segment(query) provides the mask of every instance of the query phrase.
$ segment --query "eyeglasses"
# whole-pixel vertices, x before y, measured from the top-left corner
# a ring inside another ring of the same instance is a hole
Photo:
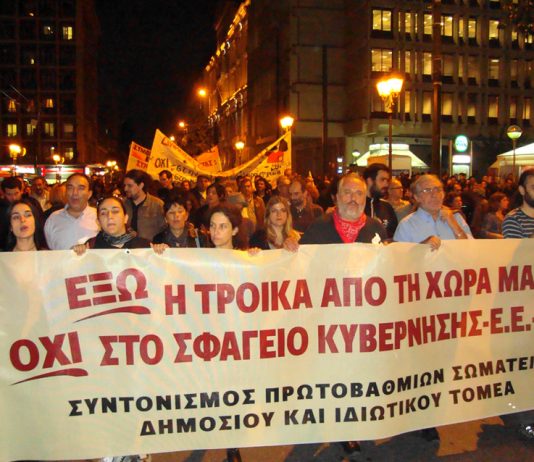
[[[420,190],[420,194],[436,194],[443,193],[444,190],[443,187],[433,187],[429,188],[424,188]]]

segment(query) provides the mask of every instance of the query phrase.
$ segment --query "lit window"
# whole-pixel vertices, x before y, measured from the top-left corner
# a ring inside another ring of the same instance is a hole
[[[9,99],[8,104],[8,112],[16,112],[16,101],[12,99]]]
[[[68,160],[72,160],[74,156],[74,148],[72,147],[65,147],[64,150],[65,158]]]
[[[512,119],[516,119],[517,115],[517,97],[513,96],[511,96],[509,105],[510,111],[509,117]]]
[[[499,102],[499,97],[495,95],[489,95],[488,98],[488,117],[491,118],[497,118],[498,116]]]
[[[433,22],[432,15],[430,14],[424,14],[424,27],[423,31],[424,35],[428,35],[431,36],[432,34]]]
[[[52,122],[45,122],[44,125],[44,132],[46,136],[53,137],[55,136],[55,124]]]
[[[531,98],[526,98],[524,99],[523,112],[523,120],[530,120],[531,116]]]
[[[518,34],[517,30],[512,30],[511,33],[511,38],[512,42],[518,42]]]
[[[392,30],[391,24],[392,12],[389,10],[373,10],[373,30],[390,31]]]
[[[432,54],[428,52],[423,52],[423,75],[431,75],[432,73]]]
[[[45,108],[49,109],[53,109],[54,107],[54,102],[53,98],[46,98],[45,101]]]
[[[442,36],[448,37],[452,37],[453,35],[453,16],[449,16],[445,15],[442,18]]]
[[[492,40],[498,40],[499,36],[499,21],[497,20],[491,20],[490,18],[489,23],[489,39]]]
[[[63,131],[65,136],[72,136],[74,132],[74,126],[72,123],[68,122],[65,122],[63,126]]]
[[[427,115],[431,115],[432,111],[432,92],[425,92],[427,91],[423,92],[423,103],[422,114]]]
[[[391,71],[392,67],[392,50],[388,49],[371,49],[372,67],[372,71],[377,72],[387,72]]]
[[[53,25],[44,25],[43,28],[43,34],[46,36],[50,36],[54,35]]]
[[[489,67],[488,78],[492,80],[498,80],[499,78],[499,63],[500,65],[499,59],[495,58],[491,58],[489,62]]]
[[[477,27],[477,20],[474,18],[470,18],[468,21],[468,38],[471,39],[476,39]]]
[[[443,75],[448,77],[452,77],[454,73],[455,57],[454,55],[447,54],[443,54]]]
[[[27,123],[26,126],[26,135],[29,136],[33,135],[35,130],[35,126],[30,123]]]
[[[62,29],[62,38],[65,40],[73,40],[73,27],[71,26],[63,26]]]
[[[404,20],[405,32],[406,34],[410,34],[415,31],[411,29],[414,23],[413,18],[414,18],[414,14],[409,12],[405,12],[404,15]]]
[[[447,116],[452,116],[453,96],[451,93],[443,93],[442,96],[442,115]]]
[[[18,130],[17,129],[17,124],[12,123],[8,123],[7,126],[7,137],[16,137],[17,135]]]
[[[467,116],[470,117],[475,117],[476,113],[477,99],[477,95],[475,94],[468,94],[467,103]]]
[[[411,93],[409,90],[405,90],[407,91],[404,91],[404,112],[408,114],[411,112]]]
[[[412,52],[408,51],[407,51],[405,52],[404,53],[404,72],[408,74],[412,73],[411,72],[411,58]]]

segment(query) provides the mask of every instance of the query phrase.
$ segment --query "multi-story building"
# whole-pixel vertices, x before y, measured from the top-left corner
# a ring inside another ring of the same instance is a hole
[[[97,144],[97,77],[96,56],[98,32],[98,22],[92,0],[22,0],[0,2],[0,95],[1,163],[9,162],[8,144],[15,143],[21,145],[27,153],[24,163],[53,163],[52,156],[57,154],[64,158],[66,163],[83,163],[96,160]]]
[[[388,142],[388,118],[376,88],[376,82],[394,70],[404,76],[405,82],[393,119],[393,143],[409,144],[411,150],[428,163],[431,157],[433,92],[432,67],[436,39],[433,35],[433,9],[439,2],[441,17],[440,45],[441,53],[441,122],[442,166],[447,167],[449,143],[458,134],[467,135],[473,142],[474,170],[482,173],[499,152],[509,149],[510,143],[506,136],[506,127],[515,123],[523,128],[523,142],[533,138],[534,56],[532,38],[515,31],[507,19],[506,0],[349,0],[281,1],[247,0],[233,8],[233,17],[226,8],[226,21],[220,21],[217,26],[218,48],[206,69],[205,80],[210,94],[209,115],[219,126],[220,142],[230,149],[236,139],[244,139],[250,156],[278,135],[278,118],[287,112],[295,116],[294,137],[294,162],[298,171],[330,171],[338,157],[343,157],[345,165],[353,161],[352,152],[366,152],[371,144]]]

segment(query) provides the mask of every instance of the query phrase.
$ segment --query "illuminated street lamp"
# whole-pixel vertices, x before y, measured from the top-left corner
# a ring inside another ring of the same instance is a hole
[[[19,145],[17,144],[10,144],[9,147],[9,154],[13,162],[12,175],[15,176],[16,174],[16,166],[18,157],[22,157],[26,154],[26,150]]]
[[[245,144],[243,141],[239,140],[234,145],[238,153],[238,162],[241,162],[241,158],[243,150],[245,146]]]
[[[507,135],[512,141],[513,147],[512,170],[512,176],[514,183],[516,179],[516,147],[517,139],[521,137],[522,133],[522,129],[516,125],[510,125],[507,130]]]
[[[197,92],[198,96],[202,98],[205,98],[207,95],[207,90],[204,88],[200,88]]]
[[[53,154],[52,158],[55,163],[56,167],[56,183],[60,183],[61,179],[61,175],[62,165],[64,162],[64,158],[62,157],[58,154]]]
[[[180,129],[184,129],[186,128],[186,124],[185,121],[182,120],[178,122],[178,126]]]
[[[173,142],[175,142],[175,137],[176,136],[172,135],[168,138]]]
[[[282,128],[285,132],[290,131],[294,123],[294,118],[288,114],[280,119],[280,124]]]
[[[388,123],[389,127],[388,138],[388,144],[389,148],[388,153],[388,161],[390,169],[393,169],[392,162],[392,121],[393,111],[398,100],[404,81],[400,76],[391,75],[389,78],[378,81],[376,85],[379,96],[382,98],[387,112],[388,112]]]

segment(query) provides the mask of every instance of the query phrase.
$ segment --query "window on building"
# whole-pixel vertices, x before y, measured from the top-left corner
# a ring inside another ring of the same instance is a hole
[[[43,126],[44,128],[44,132],[45,136],[50,137],[54,137],[55,135],[55,123],[53,122],[44,122]]]
[[[499,38],[499,22],[498,20],[490,19],[489,22],[489,26],[488,37],[491,45],[492,44],[498,44]]]
[[[50,38],[54,36],[54,26],[51,24],[46,24],[42,26],[42,33],[44,37],[46,37]]]
[[[392,31],[392,11],[390,10],[377,9],[373,9],[372,14],[373,12],[373,30],[380,31]]]
[[[410,51],[406,51],[402,54],[404,55],[404,66],[400,66],[400,67],[402,71],[403,69],[406,74],[410,75],[412,71],[411,72],[412,65],[411,67],[412,61],[412,52]]]
[[[500,62],[498,58],[491,58],[489,59],[488,68],[488,75],[489,83],[493,85],[497,85],[498,83],[499,78]]]
[[[411,92],[410,90],[406,90],[405,92],[404,90],[404,113],[407,115],[409,115],[411,111]]]
[[[426,36],[432,36],[432,31],[433,25],[432,14],[424,14],[423,19],[423,34]]]
[[[404,24],[405,32],[407,35],[418,32],[416,30],[415,13],[407,12],[403,12],[404,18]]]
[[[6,126],[6,133],[7,137],[16,137],[18,132],[18,127],[16,123],[8,123]]]
[[[372,72],[390,72],[392,68],[392,57],[393,53],[391,49],[371,49]]]
[[[467,95],[467,117],[470,118],[474,120],[476,116],[477,100],[477,96],[478,95],[471,93]]]
[[[443,76],[446,77],[450,77],[450,81],[454,75],[455,64],[456,58],[455,60],[455,55],[449,54],[443,54],[442,57]]]
[[[468,56],[467,61],[467,74],[469,82],[469,83],[474,84],[478,83],[479,77],[479,60],[477,56]]]
[[[523,110],[523,117],[522,117],[524,121],[530,120],[531,116],[531,105],[532,103],[531,98],[526,98],[524,99]]]
[[[491,119],[496,119],[498,118],[499,106],[499,97],[496,95],[488,95],[488,117]]]
[[[63,135],[68,138],[71,138],[74,134],[74,124],[71,122],[65,122],[63,125]]]
[[[449,38],[452,42],[453,34],[453,23],[454,23],[452,15],[443,15],[442,18],[442,26],[441,35],[445,38]]]
[[[34,134],[36,126],[30,122],[25,124],[26,130],[25,129],[26,133],[27,136],[31,136]]]
[[[54,99],[52,98],[45,98],[44,103],[44,107],[47,109],[53,109],[55,106]]]
[[[31,46],[24,46],[22,47],[21,48],[21,64],[24,65],[28,65],[32,66],[36,64],[37,62],[37,52],[35,47]]]
[[[512,59],[510,62],[510,79],[512,83],[512,85],[517,86],[518,77],[519,73],[519,61],[516,59]]]
[[[442,115],[452,119],[453,101],[453,94],[451,93],[443,92],[442,95]]]
[[[7,105],[7,111],[13,113],[17,112],[17,105],[15,100],[13,99],[9,99]]]
[[[65,159],[70,160],[72,160],[74,157],[74,147],[64,147],[64,155]]]
[[[509,102],[509,118],[515,120],[517,117],[517,97],[515,96],[511,96]]]
[[[476,43],[477,33],[477,19],[475,18],[469,18],[468,21],[467,29],[468,37],[468,41],[473,44]]]
[[[425,91],[424,93],[423,91],[423,101],[422,114],[430,116],[432,112],[432,92]]]
[[[428,76],[432,74],[432,53],[427,52],[423,52],[422,59],[423,60],[422,65],[422,74]]]
[[[71,26],[62,26],[62,39],[65,40],[73,40],[74,36],[73,35],[73,27]]]
[[[517,48],[519,43],[519,38],[518,33],[516,30],[512,30],[511,32],[511,36],[512,46],[515,48]]]

